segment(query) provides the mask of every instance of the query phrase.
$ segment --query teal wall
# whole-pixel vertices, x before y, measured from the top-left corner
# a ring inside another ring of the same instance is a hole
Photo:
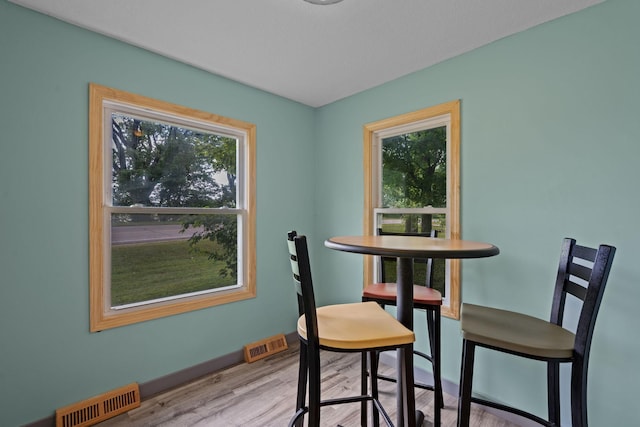
[[[51,416],[56,408],[135,381],[142,383],[241,349],[244,344],[279,333],[293,332],[297,309],[286,260],[285,232],[290,228],[311,229],[313,167],[307,161],[311,156],[315,109],[254,89],[64,23],[1,0],[0,11],[0,317],[0,426],[15,426]],[[89,333],[88,252],[88,82],[97,83],[257,124],[257,257],[258,297],[250,300],[95,333]],[[291,194],[303,194],[301,207],[293,209],[289,206]]]
[[[635,362],[640,356],[640,344],[635,336],[640,320],[636,305],[640,298],[639,228],[640,90],[640,3],[636,0],[609,0],[601,4],[504,39],[442,63],[319,109],[317,116],[319,139],[315,155],[320,173],[316,183],[316,238],[361,232],[363,199],[362,124],[460,98],[461,104],[461,211],[463,239],[494,242],[502,251],[496,258],[463,261],[462,301],[513,309],[545,318],[549,316],[551,293],[562,239],[567,235],[591,246],[606,242],[619,248],[594,336],[589,381],[589,415],[592,426],[632,426],[640,423],[634,400],[640,373]],[[475,391],[545,415],[544,369],[540,365],[480,351],[477,357]],[[361,281],[361,256],[318,249],[319,281],[332,287],[330,293],[345,301],[359,297],[358,287],[345,287],[343,283]],[[446,318],[443,327],[444,377],[458,383],[461,343],[459,322]],[[424,325],[423,317],[416,317],[416,325]]]
[[[316,110],[245,86],[1,1],[0,9],[0,297],[0,426],[20,425],[52,415],[56,408],[134,381],[145,382],[240,349],[247,342],[294,329],[295,303],[280,247],[285,230],[295,228],[309,235],[320,303],[357,300],[362,273],[362,257],[326,250],[321,241],[332,235],[362,232],[362,124],[459,98],[462,106],[462,234],[467,239],[491,241],[502,249],[498,258],[463,261],[463,301],[508,307],[546,318],[561,239],[570,235],[587,244],[609,243],[619,247],[593,342],[589,389],[590,421],[593,426],[625,426],[639,424],[633,401],[640,374],[632,362],[640,356],[640,346],[633,334],[640,322],[635,302],[640,301],[638,250],[633,246],[640,238],[636,223],[640,209],[638,194],[640,143],[640,94],[639,1],[611,0],[513,36],[400,79]],[[89,81],[255,123],[258,130],[258,203],[257,252],[258,298],[92,334],[88,333],[88,198],[87,125]],[[478,355],[476,391],[544,413],[543,370],[538,365],[482,353]],[[457,382],[461,341],[458,322],[448,319],[443,324],[446,379]],[[295,209],[289,205],[292,194],[302,198]],[[517,372],[526,376],[525,387],[514,379]]]

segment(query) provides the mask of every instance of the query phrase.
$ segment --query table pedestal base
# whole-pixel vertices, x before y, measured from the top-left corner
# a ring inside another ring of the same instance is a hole
[[[422,424],[415,424],[417,416],[417,412],[415,408],[414,379],[413,350],[413,344],[411,346],[397,350],[398,358],[397,370],[398,374],[397,389],[397,403],[398,411],[397,422],[398,426],[415,427]],[[406,327],[413,330],[413,259],[409,258],[397,258],[397,275],[396,279],[397,283],[397,296],[396,300],[397,308],[397,319]]]

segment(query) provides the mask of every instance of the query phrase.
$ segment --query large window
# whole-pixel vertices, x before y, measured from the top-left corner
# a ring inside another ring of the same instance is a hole
[[[248,298],[255,297],[255,172],[255,125],[97,85],[90,84],[90,272],[91,330],[96,331]]]
[[[380,230],[397,233],[428,233],[435,229],[438,237],[460,239],[459,212],[459,146],[460,140],[459,117],[459,100],[432,107],[369,124],[364,127],[365,212],[364,225],[366,234],[375,234]],[[459,260],[434,260],[432,285],[443,293],[443,314],[455,318],[459,317],[460,294],[459,290],[460,276]],[[368,257],[365,261],[365,283],[381,280],[377,276],[380,259]],[[417,266],[415,273],[415,283],[424,283],[424,270]],[[391,275],[395,275],[395,268],[385,268]]]

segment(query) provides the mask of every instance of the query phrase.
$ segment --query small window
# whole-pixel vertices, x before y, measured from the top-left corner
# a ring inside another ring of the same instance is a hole
[[[366,125],[364,135],[365,180],[366,184],[365,201],[365,234],[376,234],[379,229],[384,232],[429,234],[434,229],[440,238],[460,238],[459,209],[459,102],[455,101]],[[459,315],[459,260],[434,260],[432,286],[443,293],[443,314],[457,319]],[[377,276],[379,258],[365,260],[365,283],[380,280]],[[415,283],[425,283],[425,270],[417,266],[415,272]],[[387,280],[392,281],[396,268],[384,268],[390,275]]]
[[[92,84],[90,88],[90,262],[91,330],[96,331],[253,297],[255,293],[254,211],[255,125]]]

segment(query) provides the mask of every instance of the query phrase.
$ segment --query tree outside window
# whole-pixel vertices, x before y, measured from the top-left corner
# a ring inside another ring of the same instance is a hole
[[[98,330],[255,296],[253,251],[254,227],[253,177],[255,126],[250,124],[91,84],[91,175],[91,268],[92,330]]]
[[[414,213],[385,213],[384,209],[380,210],[376,219],[377,227],[385,232],[402,233],[417,233],[428,234],[434,229],[438,236],[445,236],[447,229],[447,126],[438,126],[417,131],[392,136],[381,139],[381,165],[382,169],[381,192],[381,208],[412,209]],[[433,276],[431,285],[442,293],[446,298],[447,294],[445,261],[437,258],[433,263]],[[426,283],[426,266],[423,262],[415,265],[414,275],[416,283]],[[384,259],[387,281],[395,281],[395,259]],[[440,209],[443,213],[438,213],[432,208]]]
[[[440,238],[460,238],[459,213],[459,149],[460,137],[458,100],[364,125],[365,208],[364,217],[364,234],[375,234],[379,230],[397,233],[429,233],[434,229]],[[434,260],[433,266],[434,272],[432,286],[443,293],[443,314],[455,318],[459,317],[459,260]],[[377,261],[368,256],[365,260],[365,283],[376,281]],[[415,273],[416,283],[424,283],[425,272],[417,265]],[[388,281],[395,281],[395,267],[385,265]]]

